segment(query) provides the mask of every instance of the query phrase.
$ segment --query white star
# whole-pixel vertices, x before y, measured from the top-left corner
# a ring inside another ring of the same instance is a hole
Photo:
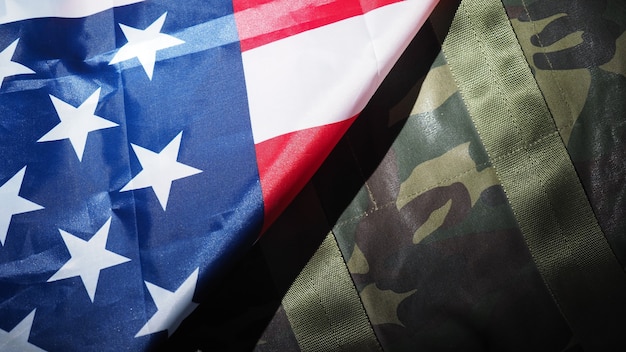
[[[6,332],[0,329],[0,351],[13,352],[40,352],[44,350],[28,342],[36,310],[34,310],[29,314],[9,332]]]
[[[69,139],[74,150],[81,162],[88,134],[94,131],[119,126],[118,124],[94,115],[97,106],[101,88],[99,88],[90,96],[77,108],[51,95],[50,98],[55,108],[61,122],[38,140],[37,142],[56,141],[58,140]]]
[[[44,209],[45,208],[18,195],[22,184],[26,169],[26,165],[4,184],[0,188],[0,245],[4,245],[8,231],[12,216],[18,214]]]
[[[34,74],[35,72],[27,67],[23,65],[16,62],[12,61],[12,58],[19,42],[19,38],[14,41],[1,52],[0,53],[0,85],[2,84],[5,77],[17,75],[22,74]]]
[[[175,292],[169,291],[148,282],[145,283],[157,308],[157,311],[140,330],[134,337],[138,337],[151,334],[159,331],[168,330],[168,337],[176,330],[181,323],[199,304],[192,302],[198,278],[199,269],[197,268],[179,287]]]
[[[131,143],[131,145],[143,169],[121,189],[120,192],[145,188],[152,187],[164,211],[165,211],[169,197],[172,181],[197,174],[203,171],[177,161],[178,154],[182,137],[182,131],[160,152],[156,153]]]
[[[109,251],[105,247],[107,242],[111,221],[110,217],[106,222],[89,241],[85,241],[71,234],[59,229],[60,232],[71,256],[70,260],[63,265],[47,282],[51,282],[72,277],[80,276],[91,300],[93,303],[100,272],[101,270],[130,261],[130,259]]]
[[[128,60],[136,57],[139,61],[151,81],[156,59],[156,51],[185,43],[184,41],[177,38],[160,32],[165,20],[167,13],[166,12],[144,30],[130,27],[120,23],[119,25],[128,41],[124,46],[122,46],[109,63],[109,65]]]

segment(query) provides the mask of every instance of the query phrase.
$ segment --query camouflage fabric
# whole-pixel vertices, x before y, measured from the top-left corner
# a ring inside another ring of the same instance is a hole
[[[626,3],[618,0],[594,1],[511,1],[504,2],[512,24],[563,138],[602,228],[620,262],[626,265],[626,189],[624,185],[626,178],[626,119],[626,7]]]
[[[582,350],[545,286],[527,248],[497,176],[482,145],[440,47],[457,1],[443,1],[358,119],[310,183],[253,250],[213,292],[174,335],[165,349],[213,351],[217,350],[300,351],[299,345],[285,310],[280,303],[288,288],[328,232],[334,234],[382,351],[578,351]],[[601,227],[621,265],[626,264],[626,58],[626,3],[620,0],[504,0],[507,14],[580,178]]]

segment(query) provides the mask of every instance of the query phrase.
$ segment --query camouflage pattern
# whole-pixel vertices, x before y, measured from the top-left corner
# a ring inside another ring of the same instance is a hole
[[[204,300],[204,304],[176,332],[164,350],[222,350],[299,351],[298,343],[280,301],[292,281],[329,231],[333,232],[383,351],[582,351],[548,292],[532,260],[506,198],[439,47],[456,1],[443,1],[429,22],[420,32],[357,121],[297,199],[225,281]],[[504,0],[511,24],[570,154],[601,227],[620,262],[626,264],[626,3],[620,0]]]
[[[554,1],[548,0],[504,0],[512,24],[558,127],[589,198],[600,225],[622,265],[626,264],[626,129],[626,2],[619,0]]]
[[[551,346],[554,351],[562,350],[569,342],[569,334],[544,287],[530,257],[496,176],[457,91],[432,108],[416,105],[411,116],[377,169],[368,179],[362,196],[356,198],[349,208],[358,208],[361,213],[356,215],[344,213],[334,229],[364,304],[385,351],[408,351],[420,346],[437,351],[530,350]],[[439,88],[455,84],[441,55],[422,84],[422,90],[434,95]],[[528,321],[528,314],[536,318]]]

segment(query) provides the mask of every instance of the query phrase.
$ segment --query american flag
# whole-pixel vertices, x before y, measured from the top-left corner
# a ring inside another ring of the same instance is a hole
[[[434,6],[437,1],[357,0],[237,0],[233,1],[119,0],[95,1],[65,0],[7,0],[0,2],[0,284],[0,351],[99,351],[146,350],[165,340],[198,305],[193,298],[252,244],[304,184],[358,114]]]

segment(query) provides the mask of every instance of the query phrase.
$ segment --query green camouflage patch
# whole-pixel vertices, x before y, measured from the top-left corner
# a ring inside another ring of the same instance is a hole
[[[626,60],[623,59],[626,57],[626,32],[616,39],[616,52],[614,57],[610,61],[605,64],[600,66],[604,70],[626,76]]]
[[[574,47],[582,42],[582,31],[577,31],[572,33],[560,40],[546,47],[533,45],[530,41],[548,25],[566,14],[557,14],[551,17],[537,21],[521,21],[512,18],[511,22],[528,62],[529,62],[554,118],[562,138],[566,144],[571,134],[571,130],[585,103],[590,85],[590,73],[586,68],[566,70],[551,70],[541,69],[536,66],[533,59],[535,55],[564,50]]]
[[[383,324],[395,324],[403,326],[397,315],[397,309],[387,309],[390,307],[398,307],[404,299],[414,294],[417,290],[413,290],[403,293],[397,293],[391,290],[380,290],[374,282],[361,290],[360,295],[366,310],[369,315],[371,323],[376,325]]]

